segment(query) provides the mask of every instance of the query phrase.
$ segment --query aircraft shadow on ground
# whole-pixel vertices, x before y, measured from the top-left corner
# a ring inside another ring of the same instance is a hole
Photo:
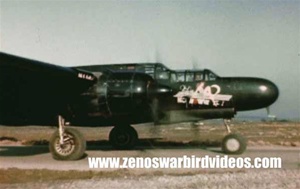
[[[48,146],[1,146],[0,149],[0,157],[9,156],[15,157],[20,156],[31,156],[40,154],[49,153],[49,149]]]
[[[150,138],[146,139],[140,139],[136,146],[133,150],[141,150],[162,149],[199,149],[206,150],[214,152],[221,152],[221,150],[213,150],[209,148],[213,147],[219,147],[221,146],[220,142],[209,142],[203,141],[205,142],[197,141],[184,142],[180,141],[165,141],[159,140],[162,138]],[[96,141],[88,141],[87,144],[87,149],[90,150],[115,151],[115,150],[107,140],[100,140]]]
[[[210,149],[216,147],[220,147],[221,144],[217,142],[207,142],[193,141],[189,142],[173,141],[162,141],[158,138],[151,138],[149,139],[140,139],[136,147],[131,151],[137,150],[141,151],[145,150],[158,149],[195,149],[206,150],[211,152],[222,153],[222,151],[217,149]],[[0,146],[0,156],[10,156],[14,157],[19,156],[29,156],[47,153],[49,153],[48,141],[30,141],[31,146]],[[87,150],[92,151],[119,151],[112,147],[108,140],[98,140],[96,141],[87,141]]]

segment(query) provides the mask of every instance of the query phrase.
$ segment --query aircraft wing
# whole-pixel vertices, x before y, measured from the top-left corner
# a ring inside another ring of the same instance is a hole
[[[82,93],[89,89],[97,80],[95,76],[91,73],[77,69],[60,66],[24,58],[0,52],[0,123],[5,123],[5,120],[10,119],[14,120],[21,117],[28,117],[29,114],[38,115],[43,112],[47,112],[51,111],[54,115],[71,101],[77,98]]]

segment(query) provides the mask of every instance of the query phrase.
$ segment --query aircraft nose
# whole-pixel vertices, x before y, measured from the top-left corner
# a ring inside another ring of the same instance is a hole
[[[258,87],[259,93],[260,91],[260,96],[264,99],[264,103],[268,106],[274,103],[277,99],[279,95],[279,90],[277,86],[272,82],[268,80],[263,80],[259,83]]]
[[[265,108],[269,106],[274,103],[277,99],[279,95],[279,90],[277,86],[272,82],[268,80],[260,78],[240,78],[236,80],[236,92],[235,96],[236,108],[239,111],[252,110],[256,109]]]

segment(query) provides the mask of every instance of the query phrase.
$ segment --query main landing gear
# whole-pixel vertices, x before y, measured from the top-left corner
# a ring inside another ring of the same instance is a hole
[[[71,128],[65,128],[65,121],[63,117],[62,116],[58,116],[58,122],[59,128],[58,129],[52,136],[49,143],[49,149],[52,154],[52,157],[57,160],[77,160],[83,157],[86,147],[86,142],[83,136],[80,132],[75,129]]]
[[[54,159],[61,160],[77,160],[83,157],[86,149],[86,142],[82,134],[78,131],[72,128],[65,128],[66,123],[62,116],[58,116],[58,122],[59,128],[52,136],[49,143],[49,148],[52,155]],[[138,135],[136,130],[132,126],[124,124],[115,126],[111,131],[109,135],[109,140],[114,148],[123,150],[128,149],[133,149],[138,141]],[[242,136],[238,134],[231,133],[230,126],[230,120],[224,120],[224,124],[227,130],[228,134],[224,138],[222,142],[222,150],[227,154],[242,154],[246,150],[247,144],[246,139]]]
[[[58,116],[58,129],[51,137],[49,144],[49,149],[51,153],[53,158],[57,160],[77,160],[83,157],[86,149],[86,142],[82,134],[78,130],[71,128],[65,128],[66,124],[65,120],[62,116]],[[113,147],[121,150],[130,149],[134,148],[138,140],[138,135],[136,131],[133,127],[129,125],[124,124],[122,125],[118,125],[114,127],[111,131],[109,135],[109,140]]]
[[[138,141],[138,136],[137,132],[132,126],[128,125],[116,125],[110,132],[109,137],[109,141],[115,149],[124,150],[129,149],[133,149],[136,144]]]
[[[222,149],[224,153],[229,154],[241,154],[245,151],[247,146],[247,142],[245,138],[241,135],[233,133],[232,134],[229,125],[230,127],[230,121],[232,121],[228,119],[224,119],[224,124],[227,130],[228,134],[226,135],[222,141]]]

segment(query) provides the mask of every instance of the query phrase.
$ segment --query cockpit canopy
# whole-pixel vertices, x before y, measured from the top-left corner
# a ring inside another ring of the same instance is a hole
[[[164,83],[167,82],[175,83],[178,82],[188,82],[208,80],[215,80],[220,77],[218,76],[210,70],[209,69],[199,70],[172,70],[168,68],[164,65],[160,63],[143,63],[141,64],[121,64],[94,66],[90,66],[78,67],[76,68],[80,68],[95,72],[100,71],[102,71],[106,69],[124,71],[135,71],[145,73],[149,75],[156,80],[157,80]]]
[[[164,82],[173,82],[171,83],[178,82],[189,82],[207,80],[216,80],[219,76],[215,74],[215,73],[208,69],[200,70],[171,70],[164,65],[160,63],[156,63],[154,64],[139,64],[135,65],[135,67],[136,68],[130,67],[136,71],[140,71],[146,73],[151,76],[156,80],[158,80]]]
[[[215,73],[208,69],[200,70],[171,70],[164,65],[160,63],[156,63],[152,64],[151,63],[141,64],[123,66],[118,69],[119,70],[130,70],[139,71],[147,74],[154,78],[156,80],[163,82],[173,82],[171,83],[180,82],[189,82],[207,80],[215,80],[219,77]]]
[[[171,70],[166,67],[162,64],[157,64],[154,69],[154,74],[151,76],[155,78],[154,79],[162,81],[177,82],[190,82],[208,80],[216,80],[219,76],[215,74],[215,73],[208,69],[200,70]]]
[[[190,82],[208,80],[215,80],[220,76],[218,76],[213,72],[211,70],[205,69],[203,70],[183,70],[179,71],[175,70],[176,71],[171,72],[171,82]]]

